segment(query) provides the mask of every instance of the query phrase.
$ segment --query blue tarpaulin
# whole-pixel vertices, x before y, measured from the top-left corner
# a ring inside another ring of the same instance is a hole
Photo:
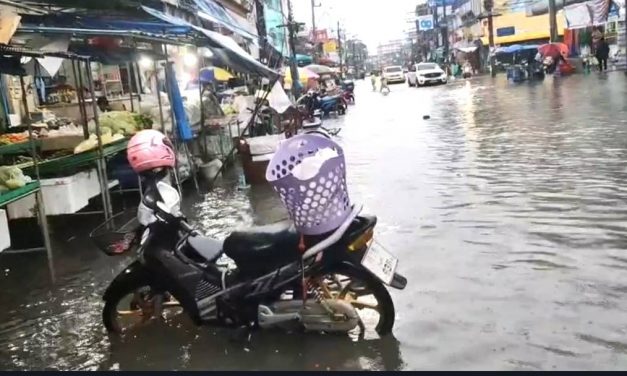
[[[186,25],[177,25],[167,22],[160,21],[130,20],[123,20],[106,17],[85,16],[70,14],[60,14],[58,15],[47,15],[46,18],[29,16],[28,21],[23,21],[21,27],[17,30],[38,31],[47,32],[60,30],[75,31],[85,30],[104,31],[110,32],[115,31],[122,33],[126,32],[141,33],[145,33],[148,35],[171,36],[187,36],[193,29]]]
[[[182,19],[168,15],[160,11],[145,6],[141,6],[145,11],[155,17],[178,26],[189,26],[205,37],[204,44],[211,49],[215,59],[223,66],[228,66],[239,72],[255,74],[261,76],[270,78],[278,76],[277,72],[269,68],[256,60],[241,47],[231,38],[222,34],[193,25]],[[202,41],[197,41],[197,45],[203,45]]]
[[[170,95],[172,110],[173,110],[176,123],[176,127],[178,132],[179,138],[184,142],[188,141],[193,139],[192,131],[186,114],[174,70],[171,64],[168,64],[166,68],[168,71]]]
[[[521,51],[537,50],[539,46],[540,45],[524,45],[516,44],[511,46],[501,47],[497,48],[495,51],[496,54],[507,53],[517,53]]]
[[[214,0],[194,0],[195,3],[200,10],[199,16],[208,20],[219,24],[249,40],[256,44],[258,37],[250,32],[234,18],[233,18],[223,6]]]

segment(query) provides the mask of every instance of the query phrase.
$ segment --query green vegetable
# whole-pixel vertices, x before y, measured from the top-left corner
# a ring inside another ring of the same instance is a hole
[[[16,179],[10,179],[6,181],[5,180],[4,185],[10,189],[15,189],[23,187],[26,184],[24,180]]]
[[[14,189],[22,187],[28,182],[28,179],[24,176],[22,171],[18,167],[12,166],[0,166],[0,186],[3,186],[9,189]]]

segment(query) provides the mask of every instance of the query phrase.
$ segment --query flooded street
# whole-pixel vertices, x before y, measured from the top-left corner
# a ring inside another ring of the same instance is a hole
[[[44,254],[1,255],[0,370],[83,369],[101,370],[206,369],[219,370],[486,369],[623,369],[627,368],[627,187],[627,78],[621,73],[572,76],[519,85],[507,84],[502,77],[455,81],[445,86],[415,88],[394,84],[388,97],[370,91],[370,82],[358,82],[356,102],[344,117],[327,121],[324,125],[343,127],[338,139],[346,151],[351,201],[364,203],[366,212],[378,215],[377,238],[400,258],[399,271],[409,278],[405,291],[391,291],[398,314],[393,337],[354,343],[345,336],[256,332],[249,340],[234,337],[234,331],[194,326],[184,319],[168,324],[155,323],[122,340],[108,337],[101,323],[102,294],[108,284],[130,259],[106,257],[89,244],[87,233],[100,219],[83,217],[53,222],[58,283],[51,287]],[[223,237],[236,227],[278,221],[286,215],[268,186],[239,191],[232,176],[203,197],[186,196],[187,213],[206,234]]]

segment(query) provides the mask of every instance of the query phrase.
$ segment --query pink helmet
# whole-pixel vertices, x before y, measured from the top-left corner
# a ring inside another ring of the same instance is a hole
[[[171,142],[164,134],[156,130],[147,129],[149,130],[143,130],[134,135],[129,142],[127,148],[127,158],[131,166],[136,173],[144,172],[151,169],[175,166],[175,156]]]

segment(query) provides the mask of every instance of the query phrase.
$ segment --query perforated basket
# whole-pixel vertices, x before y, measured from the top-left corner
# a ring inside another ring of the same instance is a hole
[[[324,136],[309,134],[301,134],[282,142],[270,162],[266,171],[266,178],[279,195],[298,231],[305,235],[319,235],[333,230],[340,226],[350,213],[351,207],[346,185],[345,162],[343,151],[339,145]],[[315,176],[306,180],[301,180],[292,175],[292,170],[304,160],[315,155],[318,151],[326,148],[330,148],[336,151],[338,155],[324,162]]]

